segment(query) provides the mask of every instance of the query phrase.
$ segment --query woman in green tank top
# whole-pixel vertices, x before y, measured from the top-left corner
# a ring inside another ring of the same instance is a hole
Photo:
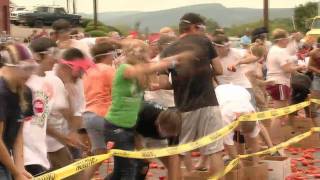
[[[125,150],[134,150],[135,147],[134,142],[134,126],[136,125],[138,113],[140,109],[140,105],[142,104],[143,91],[148,88],[148,75],[157,72],[173,68],[183,61],[192,59],[192,52],[186,52],[170,57],[162,59],[159,63],[149,63],[149,46],[140,40],[134,40],[130,39],[123,42],[123,54],[125,57],[125,62],[118,67],[113,81],[112,94],[112,104],[108,113],[105,117],[106,120],[105,125],[105,133],[106,141],[110,141],[114,142],[114,148]],[[112,180],[134,180],[138,172],[137,167],[138,165],[137,160],[119,157],[115,157],[114,164],[114,170],[110,178]]]

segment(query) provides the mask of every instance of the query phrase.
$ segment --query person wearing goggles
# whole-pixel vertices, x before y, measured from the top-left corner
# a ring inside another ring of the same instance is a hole
[[[22,64],[22,68],[26,71],[30,71],[33,72],[31,76],[25,84],[31,89],[33,98],[32,102],[34,115],[29,120],[24,122],[23,134],[24,138],[24,154],[25,166],[26,170],[34,176],[38,175],[45,172],[50,168],[50,164],[47,155],[47,146],[46,142],[47,130],[47,123],[49,114],[52,106],[53,100],[52,98],[53,90],[52,86],[46,81],[45,72],[47,71],[51,71],[57,59],[56,54],[57,54],[56,43],[48,38],[42,37],[31,42],[30,46],[29,46],[33,54],[33,57],[35,61],[33,64]]]
[[[32,175],[26,171],[24,164],[23,153],[24,155],[23,138],[24,121],[28,118],[33,115],[32,106],[32,97],[30,89],[25,84],[31,74],[28,70],[30,64],[34,64],[34,60],[32,59],[32,55],[28,48],[21,44],[16,43],[7,45],[0,50],[0,70],[1,74],[0,79],[0,134],[2,134],[0,141],[0,154],[1,158],[0,163],[0,180],[11,180],[12,178],[20,180],[32,179]]]
[[[213,86],[213,79],[216,75],[221,73],[221,66],[219,62],[215,60],[217,54],[206,34],[205,20],[199,14],[191,13],[186,13],[180,18],[179,27],[179,31],[180,35],[177,41],[171,44],[161,52],[160,57],[163,58],[178,54],[192,49],[195,53],[194,60],[182,66],[169,68],[165,71],[160,73],[159,79],[160,87],[164,87],[168,89],[173,89],[176,108],[182,112],[182,127],[179,139],[179,144],[183,144],[194,141],[216,131],[221,128],[223,124],[221,116]],[[223,169],[223,164],[221,151],[224,149],[222,140],[217,141],[199,149],[204,160],[208,160],[208,164],[200,163],[194,167],[189,153],[185,153],[180,156],[172,156],[173,161],[169,164],[176,164],[172,171],[176,177],[181,176],[180,167],[181,160],[184,160],[187,169],[190,173],[195,169],[208,169],[210,175]]]
[[[95,67],[88,70],[88,71],[83,78],[85,99],[86,101],[86,109],[83,115],[84,125],[88,134],[91,144],[91,152],[96,155],[101,154],[106,152],[105,140],[104,135],[104,117],[107,113],[111,105],[112,99],[112,87],[115,71],[115,69],[113,65],[115,60],[122,54],[121,45],[115,41],[111,40],[107,40],[97,44],[92,48],[91,52],[93,57],[94,57]],[[101,164],[98,164],[86,170],[86,175],[85,179],[91,179],[95,172]]]
[[[87,146],[80,141],[79,131],[82,127],[82,119],[81,117],[83,110],[80,102],[83,96],[83,90],[81,78],[88,69],[93,66],[92,60],[85,57],[85,55],[78,49],[72,48],[64,51],[61,58],[57,62],[52,71],[46,72],[47,83],[48,81],[52,87],[53,92],[51,97],[54,102],[51,110],[49,114],[47,143],[48,145],[48,157],[53,170],[63,167],[73,162],[74,157],[70,153],[71,150],[86,150]],[[69,179],[80,179],[79,174],[72,176]]]

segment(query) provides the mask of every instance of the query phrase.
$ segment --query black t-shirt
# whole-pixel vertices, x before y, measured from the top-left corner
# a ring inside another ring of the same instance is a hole
[[[27,99],[29,105],[28,108],[27,112],[23,113],[22,113],[19,102],[20,99],[18,94],[17,93],[13,93],[8,87],[8,85],[6,81],[2,78],[0,78],[0,121],[4,123],[4,130],[2,138],[6,146],[9,150],[13,149],[13,146],[15,142],[18,132],[22,123],[22,119],[25,117],[34,115],[33,114],[32,109],[32,97],[30,89],[27,89],[26,95],[26,101]]]
[[[172,79],[172,85],[174,92],[174,98],[176,106],[180,111],[185,112],[192,111],[204,107],[210,106],[214,106],[218,105],[216,97],[214,90],[212,79],[214,75],[212,65],[212,61],[217,55],[210,41],[207,37],[200,35],[188,35],[183,37],[165,49],[161,54],[161,58],[172,56],[187,50],[190,50],[196,53],[197,60],[191,61],[185,65],[181,65],[173,69],[169,69],[166,73],[171,73]]]
[[[142,107],[138,115],[138,120],[136,126],[136,131],[144,137],[148,137],[158,139],[164,139],[166,138],[162,138],[158,131],[158,129],[155,123],[159,115],[165,108],[160,105],[154,103],[144,102]]]

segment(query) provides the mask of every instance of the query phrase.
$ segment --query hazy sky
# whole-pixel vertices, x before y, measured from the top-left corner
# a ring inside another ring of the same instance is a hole
[[[210,3],[220,3],[227,7],[239,7],[258,8],[262,8],[263,4],[263,0],[98,0],[98,6],[99,12],[110,11],[128,11],[132,10],[145,11],[151,11],[178,7],[195,4]],[[64,6],[66,5],[66,0],[11,0],[18,5],[24,6],[47,5],[52,5],[52,4]],[[275,8],[286,8],[293,7],[300,4],[310,1],[317,1],[315,0],[270,0],[270,7]],[[92,0],[76,0],[78,12],[92,13]]]

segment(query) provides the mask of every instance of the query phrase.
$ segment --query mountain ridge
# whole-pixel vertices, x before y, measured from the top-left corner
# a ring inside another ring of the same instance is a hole
[[[210,3],[208,4],[202,4],[186,6],[174,8],[163,10],[142,12],[142,11],[105,12],[99,13],[98,17],[100,21],[112,26],[123,25],[127,25],[133,27],[136,22],[140,22],[140,28],[143,29],[148,27],[150,31],[154,32],[158,31],[161,27],[166,26],[178,25],[180,17],[184,14],[188,12],[193,12],[198,13],[207,18],[210,18],[216,21],[220,26],[225,27],[229,27],[233,25],[236,25],[253,22],[262,19],[263,13],[263,9],[257,9],[241,7],[228,8],[218,3]],[[289,18],[293,16],[294,10],[293,8],[270,8],[270,19],[281,18]],[[81,14],[85,17],[93,17],[88,14]]]

